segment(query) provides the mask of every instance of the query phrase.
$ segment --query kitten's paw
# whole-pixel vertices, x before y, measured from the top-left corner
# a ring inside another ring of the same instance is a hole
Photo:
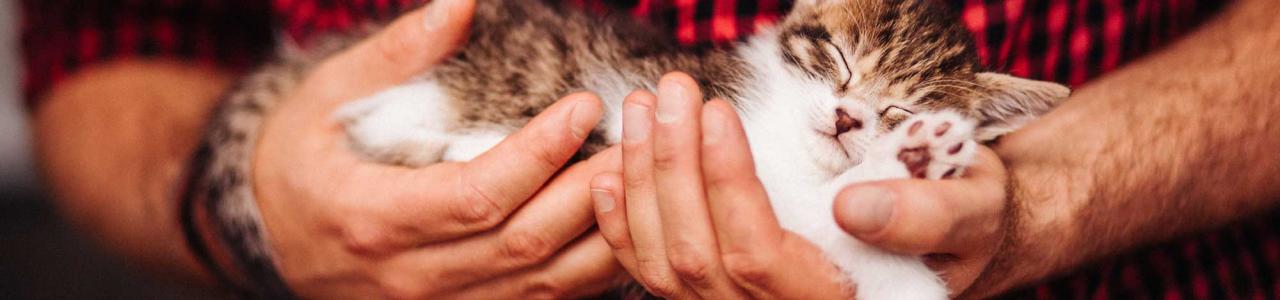
[[[901,162],[913,178],[941,179],[959,177],[972,162],[977,146],[973,139],[974,123],[954,112],[937,112],[935,113],[921,113],[901,123],[891,134],[895,145],[891,148],[897,161]]]
[[[369,97],[351,102],[339,108],[334,115],[335,119],[343,124],[353,150],[371,160],[382,163],[412,166],[423,166],[439,162],[445,155],[453,139],[446,131],[454,118],[443,95],[435,84],[428,82],[416,82],[392,88]]]

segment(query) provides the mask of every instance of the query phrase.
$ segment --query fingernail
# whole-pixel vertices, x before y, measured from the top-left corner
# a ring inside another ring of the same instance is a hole
[[[594,112],[592,106],[595,104],[585,100],[579,100],[574,105],[570,113],[570,130],[572,135],[578,139],[583,139],[587,136],[587,132],[593,125],[598,113]]]
[[[727,117],[721,111],[710,106],[708,106],[703,109],[702,128],[703,132],[702,141],[704,145],[714,145],[719,142],[727,124]]]
[[[435,31],[439,29],[449,22],[451,8],[456,1],[452,0],[435,0],[427,6],[427,12],[423,20],[424,28],[429,32]]]
[[[649,107],[637,104],[628,103],[624,105],[624,113],[623,120],[624,124],[623,129],[625,142],[631,143],[644,141],[649,135],[652,125],[649,120],[651,113]]]
[[[658,99],[656,119],[659,123],[668,124],[673,123],[682,118],[685,113],[685,107],[684,102],[688,92],[685,87],[671,79],[664,79],[659,82],[659,95]]]
[[[615,206],[615,200],[611,194],[608,190],[598,189],[591,189],[591,193],[595,206],[596,210],[601,213],[605,213],[609,212],[613,210]]]
[[[895,196],[892,191],[879,187],[869,186],[856,189],[848,196],[846,209],[851,210],[849,215],[855,217],[848,225],[855,231],[859,233],[872,233],[877,232],[885,228],[891,217],[893,212],[895,201]]]

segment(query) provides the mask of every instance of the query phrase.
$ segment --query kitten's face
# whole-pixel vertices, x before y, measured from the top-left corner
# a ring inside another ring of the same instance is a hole
[[[822,163],[837,171],[858,164],[870,141],[893,128],[912,114],[925,111],[950,110],[972,117],[985,126],[977,131],[980,139],[993,138],[1048,110],[1068,94],[1069,90],[1059,85],[982,72],[968,34],[946,9],[926,0],[883,1],[839,0],[800,0],[789,16],[779,26],[778,44],[783,60],[792,72],[823,88],[804,104],[818,137],[840,144],[846,158]]]

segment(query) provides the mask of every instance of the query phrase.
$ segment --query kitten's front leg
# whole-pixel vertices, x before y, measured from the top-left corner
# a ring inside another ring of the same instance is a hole
[[[876,180],[910,178],[942,179],[960,176],[973,160],[978,146],[973,139],[973,122],[953,112],[920,113],[903,122],[892,131],[876,140],[863,163],[842,174],[826,188],[825,199],[833,199],[840,190],[851,184]],[[858,298],[863,299],[945,299],[948,294],[944,282],[917,257],[887,252],[864,243],[849,235],[833,224],[810,233],[809,237],[830,254],[832,261],[849,273],[858,285]]]

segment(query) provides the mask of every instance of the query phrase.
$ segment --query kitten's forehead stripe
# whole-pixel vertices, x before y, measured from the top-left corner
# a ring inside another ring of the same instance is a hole
[[[799,7],[800,11],[792,14],[782,25],[781,39],[784,59],[813,77],[825,80],[831,83],[835,92],[840,95],[845,88],[864,90],[857,93],[889,98],[907,105],[914,103],[927,107],[944,107],[967,111],[973,104],[972,94],[978,91],[972,75],[980,69],[978,58],[967,34],[959,24],[956,15],[944,6],[932,5],[924,0],[903,0],[899,1],[836,1],[820,7]],[[853,87],[843,85],[843,66],[822,49],[821,40],[830,41],[847,53],[855,55],[848,65]],[[791,39],[807,39],[809,47],[793,47]]]
[[[813,39],[822,40],[831,40],[831,33],[824,27],[818,24],[806,24],[808,25],[801,26],[797,29],[797,33],[805,37]]]

